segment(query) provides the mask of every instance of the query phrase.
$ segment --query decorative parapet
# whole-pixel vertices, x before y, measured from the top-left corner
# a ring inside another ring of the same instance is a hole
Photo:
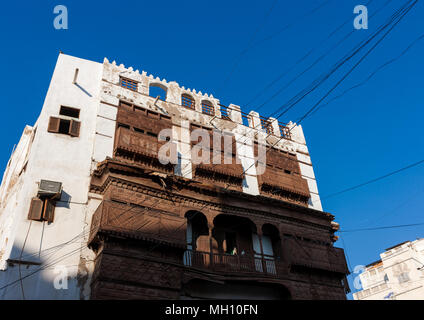
[[[103,80],[115,84],[119,84],[119,78],[124,77],[132,80],[138,82],[138,87],[137,92],[149,95],[149,90],[150,86],[158,86],[165,90],[167,93],[166,101],[180,105],[181,105],[181,98],[182,94],[188,94],[196,101],[196,111],[202,112],[201,107],[202,101],[207,101],[213,104],[216,115],[219,111],[219,100],[215,98],[212,94],[203,93],[195,89],[185,88],[184,86],[180,86],[176,81],[169,81],[155,77],[152,74],[148,75],[146,71],[134,70],[132,67],[127,68],[122,64],[118,65],[114,60],[111,64],[108,59],[105,57],[103,63],[104,67]]]
[[[219,99],[215,98],[212,94],[203,93],[194,89],[186,88],[173,81],[168,81],[152,75],[144,71],[135,70],[131,67],[126,68],[122,63],[118,65],[115,61],[111,62],[105,57],[103,64],[104,68],[103,77],[102,98],[105,97],[104,101],[117,104],[117,100],[122,99],[137,104],[140,99],[136,97],[140,93],[148,96],[150,86],[158,86],[166,90],[166,103],[174,104],[178,106],[182,105],[181,97],[184,93],[189,95],[195,100],[195,110],[186,109],[186,116],[181,114],[182,118],[200,123],[213,121],[214,125],[256,139],[260,138],[265,139],[271,144],[278,148],[291,152],[301,151],[307,153],[306,143],[303,134],[302,128],[294,123],[285,124],[279,123],[277,119],[271,117],[267,119],[254,110],[244,114],[238,105],[230,104],[228,108],[221,105]],[[138,82],[137,91],[132,91],[125,88],[118,88],[120,76]],[[214,116],[207,115],[202,113],[202,101],[208,101],[214,106]],[[161,111],[161,100],[157,104],[148,106],[141,102],[142,107],[147,107],[156,111]],[[234,125],[218,124],[217,119],[222,120],[231,120]],[[263,126],[269,122],[272,131],[268,132]],[[225,112],[221,114],[221,109],[225,109]]]

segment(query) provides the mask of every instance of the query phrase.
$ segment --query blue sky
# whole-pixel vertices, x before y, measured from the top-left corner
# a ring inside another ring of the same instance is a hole
[[[268,16],[264,18],[275,0],[256,1],[182,1],[25,1],[3,3],[0,21],[2,76],[0,80],[3,110],[0,146],[0,168],[5,167],[13,147],[17,143],[25,125],[34,123],[42,106],[59,50],[71,55],[101,62],[104,57],[201,91],[211,93],[224,104],[234,103],[241,106],[244,112],[254,110],[319,56],[353,29],[353,7],[367,2],[358,0],[330,1],[315,13],[300,18],[325,0],[277,1]],[[424,158],[422,126],[424,99],[424,39],[397,61],[383,69],[363,86],[351,91],[322,109],[302,123],[314,166],[320,194],[324,196],[382,175]],[[424,164],[386,179],[323,201],[324,210],[334,214],[344,230],[350,229],[424,222],[422,211]],[[341,85],[329,98],[362,81],[381,64],[396,56],[424,31],[423,21],[424,7],[421,1],[381,44]],[[397,243],[424,236],[424,226],[406,228],[344,233],[336,245],[345,247],[351,268],[377,260],[381,251]],[[360,41],[364,39],[405,1],[393,0],[370,20],[368,30],[357,30],[337,49],[328,54],[322,61],[260,110],[261,115],[268,116],[336,62]],[[283,122],[297,119],[323,95],[343,74],[338,72],[327,83],[281,118]],[[69,17],[69,30],[56,30],[53,26],[53,7],[59,4],[67,5]],[[262,91],[268,83],[290,67],[290,71],[268,91]],[[387,1],[373,0],[368,7],[370,16]],[[325,43],[320,43],[328,34],[351,17],[350,21]],[[317,48],[306,60],[295,66],[296,61],[312,48]],[[250,42],[256,45],[240,56]],[[258,92],[263,95],[246,106]],[[278,33],[286,24],[291,26]]]

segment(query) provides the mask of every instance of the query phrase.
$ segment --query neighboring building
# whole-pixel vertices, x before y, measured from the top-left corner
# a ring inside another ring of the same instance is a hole
[[[359,276],[363,289],[353,294],[354,300],[382,300],[386,299],[399,300],[424,300],[424,239],[419,239],[414,241],[407,241],[387,249],[381,255],[381,260],[375,262],[366,266],[366,269]]]
[[[306,299],[344,299],[349,289],[346,280],[347,268],[343,250],[333,246],[338,225],[331,214],[322,211],[313,168],[301,127],[291,123],[285,125],[272,118],[265,119],[255,112],[243,113],[237,105],[224,106],[212,95],[204,94],[108,61],[98,63],[60,54],[41,113],[34,126],[27,126],[7,165],[0,190],[0,298],[7,299],[182,299],[207,298]],[[196,141],[191,141],[190,134],[200,127],[213,139],[213,159],[229,159],[229,164],[208,164],[195,161]],[[255,160],[264,153],[260,142],[266,140],[268,147],[266,154],[266,171],[262,174]],[[162,158],[171,154],[176,155],[175,163],[163,164]]]

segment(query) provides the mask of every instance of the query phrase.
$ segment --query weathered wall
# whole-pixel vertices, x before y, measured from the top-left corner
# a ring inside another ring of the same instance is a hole
[[[1,251],[5,251],[1,259],[3,269],[0,273],[0,288],[19,279],[19,269],[23,278],[22,283],[26,299],[79,299],[86,269],[86,265],[80,265],[80,258],[84,247],[85,229],[90,221],[86,220],[90,209],[88,193],[93,147],[95,142],[96,120],[99,104],[100,83],[102,72],[102,64],[60,54],[50,84],[40,115],[34,128],[27,127],[9,165],[9,172],[14,164],[27,161],[26,168],[17,179],[19,187],[11,187],[7,173],[2,184],[2,206],[0,213],[0,220],[5,221],[3,233],[9,234],[7,244],[3,242]],[[55,218],[53,223],[30,221],[27,217],[31,198],[37,195],[38,182],[42,179],[62,182],[63,190],[61,198],[57,203],[55,211]],[[49,117],[58,115],[61,105],[80,109],[81,128],[79,137],[72,137],[68,135],[47,132]],[[58,265],[65,266],[69,272],[68,290],[55,290],[53,284],[55,274],[54,267]],[[20,280],[18,282],[1,290],[0,299],[22,299]],[[24,260],[31,264],[19,267],[19,263],[6,263],[7,259]],[[109,150],[97,150],[97,155],[104,158]],[[72,84],[77,67],[79,72],[76,84]],[[33,133],[33,144],[28,148],[28,141]]]

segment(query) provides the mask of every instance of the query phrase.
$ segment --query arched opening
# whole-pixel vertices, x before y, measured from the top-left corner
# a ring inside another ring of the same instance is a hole
[[[200,237],[204,236],[209,237],[209,232],[208,225],[206,216],[202,213],[198,211],[193,210],[186,212],[185,216],[187,220],[187,248],[190,250],[196,250],[200,249],[197,241]]]
[[[268,274],[277,274],[276,262],[275,261],[280,259],[281,253],[281,242],[278,229],[274,226],[270,224],[264,224],[262,227],[262,236],[260,237],[256,234],[253,235],[253,239],[255,254],[256,266],[257,270],[263,272],[264,270]]]
[[[182,106],[183,106],[190,109],[195,109],[195,101],[193,97],[187,94],[182,94],[181,98],[181,102]]]
[[[149,87],[149,96],[156,98],[159,96],[159,99],[163,101],[166,101],[167,93],[167,87],[159,83],[151,83]]]
[[[209,252],[210,248],[209,231],[207,219],[204,214],[198,211],[193,210],[186,212],[185,217],[187,220],[187,229],[186,234],[187,250],[184,255],[184,265],[190,266],[198,264],[204,261],[196,261],[205,257],[197,255],[193,253],[198,251],[203,252]]]
[[[239,255],[244,256],[253,254],[252,235],[256,230],[256,225],[250,220],[246,218],[224,214],[220,214],[214,218],[214,228],[212,234],[216,240],[218,245],[218,252],[221,253],[231,255]]]
[[[201,212],[195,211],[189,211],[186,213],[187,223],[187,249],[184,260],[185,265],[200,268],[206,268],[227,273],[238,273],[243,272],[252,273],[260,273],[269,276],[274,276],[278,274],[283,270],[279,259],[281,252],[281,243],[278,230],[275,226],[268,224],[263,225],[262,230],[262,236],[258,236],[258,231],[256,226],[249,218],[226,214],[220,214],[215,217],[213,221],[213,227],[211,231],[206,217]]]
[[[288,289],[284,286],[279,284],[250,282],[248,281],[227,281],[222,284],[201,279],[192,279],[182,286],[182,292],[180,299],[186,300],[197,299],[207,299],[238,300],[242,299],[249,300],[291,300],[291,295]]]
[[[215,113],[213,104],[209,101],[205,100],[203,100],[201,104],[202,106],[202,113],[213,116]]]

